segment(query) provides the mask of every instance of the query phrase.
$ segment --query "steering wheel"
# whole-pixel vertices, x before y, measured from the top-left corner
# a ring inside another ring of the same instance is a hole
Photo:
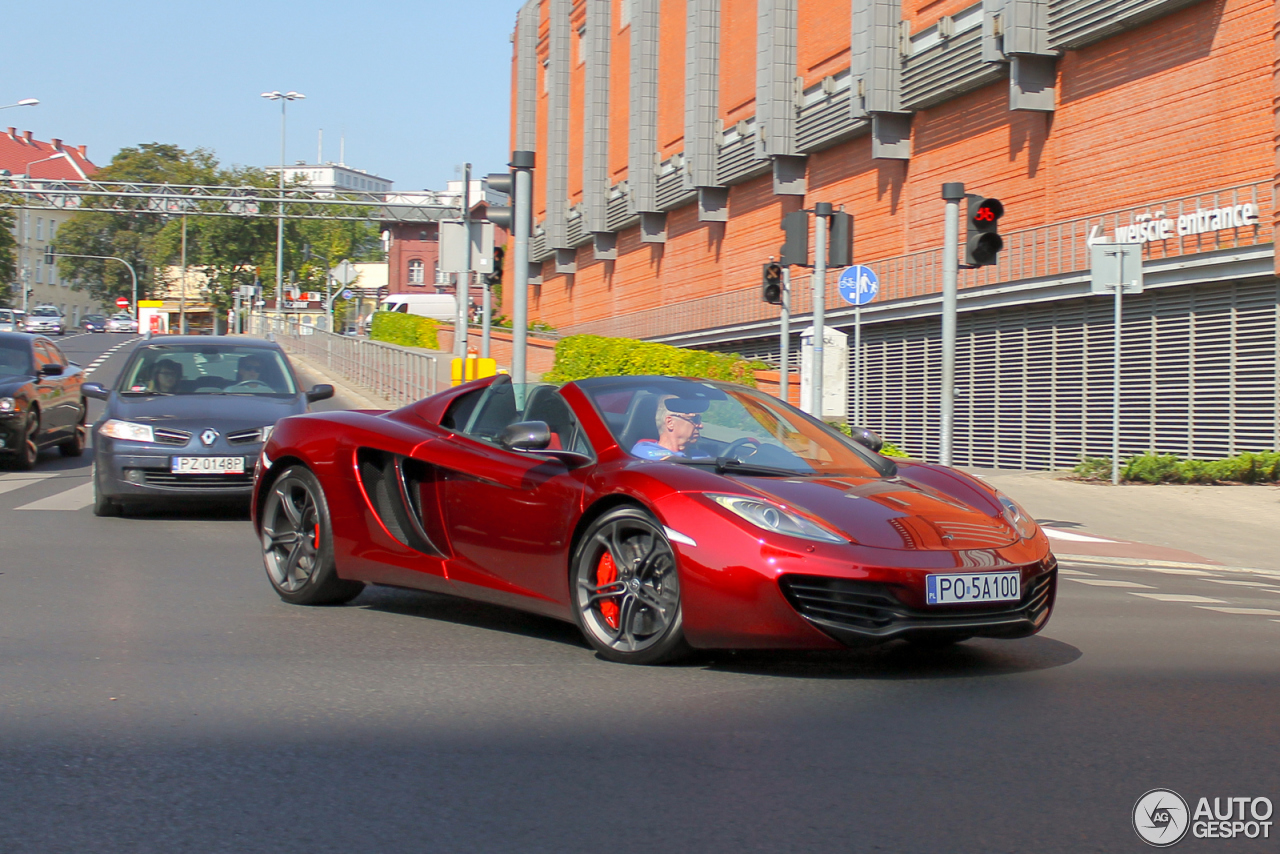
[[[272,387],[265,383],[259,380],[247,380],[230,385],[223,391],[233,391],[237,390],[252,391],[264,390],[268,392],[275,391]]]
[[[726,448],[724,452],[720,455],[722,459],[730,459],[743,460],[736,454],[740,449],[750,446],[752,450],[746,457],[754,456],[759,449],[760,444],[755,438],[745,437],[734,441]]]

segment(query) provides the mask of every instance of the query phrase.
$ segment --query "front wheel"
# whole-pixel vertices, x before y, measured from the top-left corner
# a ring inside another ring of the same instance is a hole
[[[602,657],[616,662],[645,665],[667,663],[688,654],[690,650],[683,633],[679,580],[675,554],[659,523],[648,513],[635,507],[620,507],[606,513],[590,525],[577,549],[571,568],[575,618],[589,643]]]
[[[94,483],[94,497],[93,512],[96,517],[114,517],[122,515],[122,510],[121,505],[102,493],[95,474]]]
[[[62,456],[73,458],[82,456],[85,451],[87,430],[85,422],[87,411],[87,404],[82,400],[82,413],[74,429],[74,434],[72,438],[57,445]]]
[[[278,595],[288,603],[304,605],[340,604],[355,598],[363,588],[363,583],[341,579],[337,574],[331,525],[326,501],[320,482],[309,469],[300,464],[285,470],[272,484],[265,498],[261,520],[261,539],[267,576]]]
[[[36,440],[39,430],[39,415],[34,411],[29,411],[25,427],[22,433],[21,443],[14,460],[14,467],[19,471],[28,471],[34,468],[38,460],[39,451]]]

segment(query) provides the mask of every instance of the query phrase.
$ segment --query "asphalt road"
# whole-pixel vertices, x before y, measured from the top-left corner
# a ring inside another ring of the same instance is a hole
[[[6,852],[659,852],[1107,852],[1148,850],[1131,829],[1132,805],[1148,789],[1168,786],[1187,799],[1266,796],[1278,804],[1280,576],[1064,563],[1057,611],[1042,636],[1013,642],[977,641],[927,654],[901,645],[844,654],[711,654],[674,668],[633,668],[601,662],[566,624],[439,596],[371,587],[348,607],[309,609],[285,605],[270,591],[247,520],[236,512],[156,512],[136,518],[99,519],[58,499],[88,480],[90,457],[65,461],[52,452],[33,474],[0,474],[0,851]],[[1177,851],[1276,851],[1275,832],[1265,841],[1184,839]],[[65,350],[85,365],[125,336],[67,338]],[[100,364],[92,378],[106,382],[118,371],[126,348]]]

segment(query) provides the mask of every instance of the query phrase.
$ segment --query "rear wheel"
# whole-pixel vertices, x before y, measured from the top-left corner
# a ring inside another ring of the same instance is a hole
[[[682,608],[675,554],[659,523],[648,513],[635,507],[620,507],[606,513],[589,526],[574,556],[572,581],[575,617],[589,643],[604,657],[616,662],[645,665],[672,662],[690,651],[682,630]]]
[[[281,598],[290,603],[304,605],[340,604],[354,598],[363,590],[363,583],[341,579],[337,575],[330,518],[322,488],[316,476],[304,466],[296,465],[285,470],[270,486],[263,505],[261,537],[265,567],[271,584]]]
[[[74,429],[74,434],[72,438],[59,444],[58,448],[63,457],[81,457],[85,450],[87,431],[85,423],[87,412],[87,403],[81,400],[82,411],[79,419]]]

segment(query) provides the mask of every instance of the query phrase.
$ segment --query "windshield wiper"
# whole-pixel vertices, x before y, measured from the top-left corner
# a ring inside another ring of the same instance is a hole
[[[809,476],[813,471],[803,471],[792,469],[762,465],[745,462],[733,457],[722,457],[713,459],[709,458],[680,460],[667,457],[667,461],[676,462],[686,465],[695,465],[712,466],[718,474],[732,473],[743,474],[755,474],[765,476],[800,477]]]
[[[123,391],[118,394],[127,395],[136,395],[159,396],[173,396],[173,393],[169,392],[155,391]]]

